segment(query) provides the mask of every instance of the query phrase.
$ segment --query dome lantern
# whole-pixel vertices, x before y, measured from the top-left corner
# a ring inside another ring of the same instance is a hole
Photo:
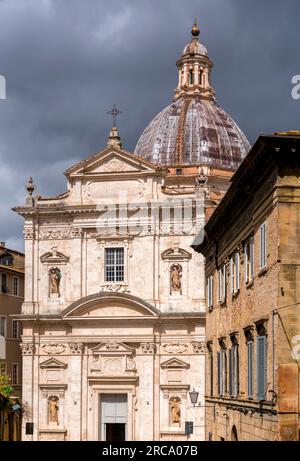
[[[176,64],[178,68],[178,85],[175,91],[174,100],[175,100],[183,96],[195,96],[197,95],[203,98],[214,99],[215,93],[211,85],[210,79],[210,75],[213,63],[209,58],[206,48],[199,42],[198,37],[200,32],[196,19],[191,31],[192,37],[191,41],[185,46],[181,57]]]
[[[200,166],[205,165],[233,171],[237,169],[242,160],[246,155],[250,147],[248,140],[232,118],[217,104],[214,91],[210,81],[210,75],[213,64],[208,55],[206,48],[199,42],[198,37],[200,33],[196,20],[191,30],[192,36],[191,40],[185,47],[181,57],[176,63],[179,73],[178,85],[172,103],[159,113],[144,130],[135,148],[135,154],[153,163],[171,166]]]

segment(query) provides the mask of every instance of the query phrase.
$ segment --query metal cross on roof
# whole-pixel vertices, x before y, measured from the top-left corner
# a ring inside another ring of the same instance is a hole
[[[112,115],[113,121],[113,126],[116,126],[116,121],[117,115],[122,114],[122,111],[117,108],[115,104],[114,103],[112,110],[107,112],[107,114],[108,114]]]

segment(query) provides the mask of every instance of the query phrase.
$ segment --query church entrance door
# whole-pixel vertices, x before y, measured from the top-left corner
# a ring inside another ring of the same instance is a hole
[[[106,441],[125,441],[127,437],[126,431],[127,429],[127,394],[100,394],[100,405],[101,409],[100,413],[101,417],[101,440]]]

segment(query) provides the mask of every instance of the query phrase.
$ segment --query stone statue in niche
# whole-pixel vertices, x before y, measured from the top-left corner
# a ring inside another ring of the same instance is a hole
[[[56,268],[51,268],[49,271],[49,278],[50,292],[50,296],[60,296],[60,283],[62,275],[61,274],[60,269]]]
[[[180,418],[181,414],[180,409],[180,398],[178,397],[171,397],[170,400],[170,407],[171,423],[174,424],[179,424],[180,426]]]
[[[182,274],[182,266],[179,264],[173,264],[171,267],[170,271],[171,283],[171,291],[180,291],[181,293],[182,286],[181,282]]]
[[[48,419],[50,423],[54,423],[58,424],[58,412],[59,408],[58,403],[58,397],[54,396],[50,396],[48,400]]]

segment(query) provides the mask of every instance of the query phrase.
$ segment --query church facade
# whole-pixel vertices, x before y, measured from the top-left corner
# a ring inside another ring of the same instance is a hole
[[[24,217],[25,255],[25,298],[20,317],[23,327],[22,345],[23,367],[24,440],[204,440],[205,316],[204,258],[192,251],[191,244],[203,227],[207,216],[215,207],[227,189],[231,175],[248,148],[247,140],[233,121],[216,103],[210,81],[211,62],[204,47],[198,41],[199,29],[194,25],[191,39],[178,63],[179,81],[173,103],[161,112],[144,131],[133,154],[123,149],[117,128],[113,126],[105,149],[69,168],[65,173],[68,185],[66,193],[55,197],[33,196],[34,188],[31,177],[27,185],[28,195],[25,204],[14,209]],[[185,432],[186,422],[192,422],[193,430],[188,436]],[[190,391],[198,398],[192,405]]]

